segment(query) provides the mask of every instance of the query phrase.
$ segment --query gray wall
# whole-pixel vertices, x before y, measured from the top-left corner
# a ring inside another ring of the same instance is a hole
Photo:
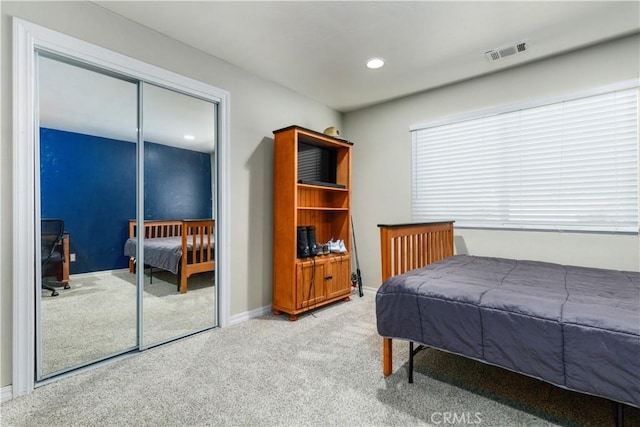
[[[341,124],[341,115],[333,110],[282,87],[258,78],[238,68],[127,20],[89,2],[11,2],[1,1],[2,116],[2,141],[0,145],[0,196],[1,204],[0,293],[1,297],[0,386],[5,386],[12,383],[12,225],[12,15],[169,70],[208,83],[231,93],[230,161],[231,261],[231,294],[230,315],[236,315],[271,304],[272,171],[273,151],[272,131],[293,124],[321,131],[328,126]]]
[[[379,256],[380,246],[377,224],[410,222],[411,218],[411,140],[409,126],[472,111],[586,89],[624,80],[640,77],[640,38],[638,35],[504,71],[353,112],[345,115],[343,134],[354,140],[353,214],[364,286],[379,288],[381,271]],[[457,229],[456,234],[456,250],[476,255],[507,257],[548,261],[569,264],[638,271],[640,260],[638,235],[622,235],[546,232],[468,230]]]

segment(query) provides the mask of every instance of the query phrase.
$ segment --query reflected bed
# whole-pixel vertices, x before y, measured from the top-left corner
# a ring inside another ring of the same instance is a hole
[[[144,264],[153,267],[169,271],[178,276],[178,286],[181,293],[187,293],[187,280],[192,274],[211,271],[215,271],[214,250],[214,228],[215,222],[212,218],[204,220],[150,220],[144,222]],[[129,257],[129,272],[135,272],[137,252],[137,229],[135,220],[129,220],[129,239],[125,242],[124,255]]]

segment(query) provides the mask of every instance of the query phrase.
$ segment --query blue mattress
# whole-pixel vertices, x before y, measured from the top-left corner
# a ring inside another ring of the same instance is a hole
[[[565,388],[602,397],[640,407],[640,273],[569,266],[540,262],[457,255],[419,269],[390,278],[379,288],[376,299],[377,326],[379,334],[385,337],[407,340],[455,353],[531,376]]]

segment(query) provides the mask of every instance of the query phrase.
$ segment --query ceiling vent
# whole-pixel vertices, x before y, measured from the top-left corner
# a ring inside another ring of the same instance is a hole
[[[485,55],[488,61],[492,62],[500,60],[504,58],[522,53],[529,49],[527,42],[519,42],[517,43],[505,46],[485,52]]]

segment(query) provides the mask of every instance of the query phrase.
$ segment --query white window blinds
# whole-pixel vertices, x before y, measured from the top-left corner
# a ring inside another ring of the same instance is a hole
[[[413,130],[413,221],[456,220],[456,226],[628,232],[638,232],[638,90],[634,88],[502,113]]]

